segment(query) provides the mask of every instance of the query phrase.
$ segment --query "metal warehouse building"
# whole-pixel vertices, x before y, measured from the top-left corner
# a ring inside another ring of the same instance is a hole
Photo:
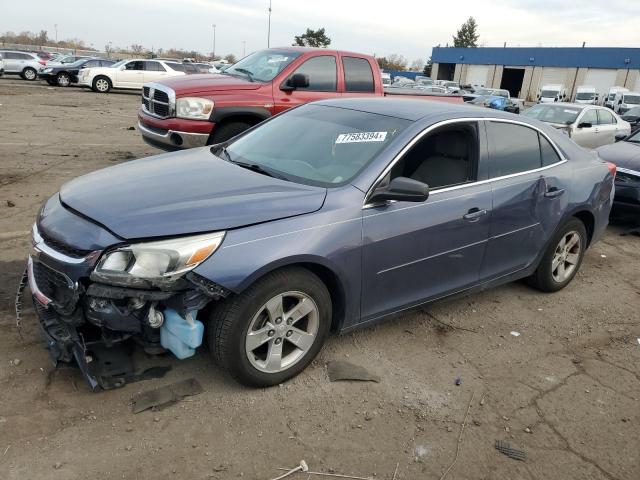
[[[633,91],[640,91],[640,48],[459,48],[435,47],[432,54],[433,67],[431,74],[431,78],[457,81],[461,84],[483,85],[487,87],[508,89],[513,96],[530,101],[535,101],[540,88],[548,84],[563,84],[573,99],[578,86],[595,86],[601,100],[612,86],[621,86]]]

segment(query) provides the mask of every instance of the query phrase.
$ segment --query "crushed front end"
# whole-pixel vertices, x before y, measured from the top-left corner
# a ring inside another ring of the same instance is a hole
[[[202,341],[204,326],[196,316],[210,302],[226,297],[231,292],[190,271],[187,267],[163,275],[162,268],[179,267],[181,250],[176,254],[170,248],[182,248],[179,240],[131,244],[116,237],[105,229],[66,209],[56,196],[45,204],[32,232],[32,248],[25,273],[48,350],[54,364],[75,362],[92,389],[121,387],[133,373],[130,367],[130,351],[137,344],[150,354],[158,354],[170,351],[179,358],[191,357]],[[200,262],[215,249],[204,251],[197,250]],[[196,245],[185,250],[188,256],[191,248],[199,247],[203,242],[198,236]],[[161,259],[160,271],[155,256]],[[179,247],[171,246],[178,241]]]

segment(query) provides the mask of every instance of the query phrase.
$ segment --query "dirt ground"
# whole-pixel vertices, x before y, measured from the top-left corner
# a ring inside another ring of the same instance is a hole
[[[469,404],[469,416],[459,444],[459,456],[447,479],[629,479],[640,479],[640,239],[621,235],[621,227],[610,227],[605,239],[589,250],[579,274],[567,289],[555,294],[542,294],[519,282],[467,298],[431,306],[427,311],[409,313],[373,328],[330,339],[318,358],[299,377],[279,387],[257,390],[240,387],[212,365],[206,350],[185,361],[162,357],[154,363],[173,367],[165,378],[131,384],[119,389],[92,394],[76,369],[52,369],[28,299],[22,341],[14,325],[13,300],[29,247],[28,231],[42,202],[67,180],[87,172],[159,152],[143,143],[135,126],[139,95],[131,93],[97,94],[77,88],[60,89],[6,77],[0,80],[0,433],[0,479],[123,479],[216,479],[245,478],[265,480],[278,476],[277,467],[294,467],[303,458],[313,470],[385,479],[439,479],[455,458],[462,424]],[[134,394],[189,377],[198,378],[205,392],[162,410],[131,414],[130,400]],[[328,360],[349,360],[382,377],[380,383],[329,382],[325,365]],[[526,452],[526,461],[511,460],[493,448],[498,439]]]

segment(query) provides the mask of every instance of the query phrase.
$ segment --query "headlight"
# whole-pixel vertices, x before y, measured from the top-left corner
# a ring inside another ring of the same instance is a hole
[[[190,119],[199,119],[208,120],[214,106],[214,101],[208,99],[193,97],[186,97],[184,98],[178,98],[176,105],[176,116],[181,118]]]
[[[161,241],[133,244],[115,249],[105,254],[98,263],[91,275],[92,280],[113,284],[132,286],[147,287],[162,284],[172,283],[185,273],[191,270],[204,261],[217,250],[224,238],[225,232],[214,233]]]
[[[53,71],[53,68],[45,68],[43,71],[43,73],[49,73]]]

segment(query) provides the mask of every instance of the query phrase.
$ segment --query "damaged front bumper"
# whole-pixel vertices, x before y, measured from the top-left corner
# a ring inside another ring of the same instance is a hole
[[[149,354],[158,354],[169,350],[179,358],[186,358],[194,354],[201,342],[204,328],[202,323],[196,319],[196,314],[209,303],[228,296],[230,291],[192,272],[188,273],[174,284],[163,289],[144,289],[115,286],[90,281],[90,275],[102,251],[75,252],[70,248],[42,238],[34,225],[33,250],[28,259],[21,288],[29,285],[35,309],[53,364],[76,363],[91,388],[111,388],[123,386],[134,373],[130,353],[137,343]],[[20,323],[21,289],[16,298],[17,323]]]

